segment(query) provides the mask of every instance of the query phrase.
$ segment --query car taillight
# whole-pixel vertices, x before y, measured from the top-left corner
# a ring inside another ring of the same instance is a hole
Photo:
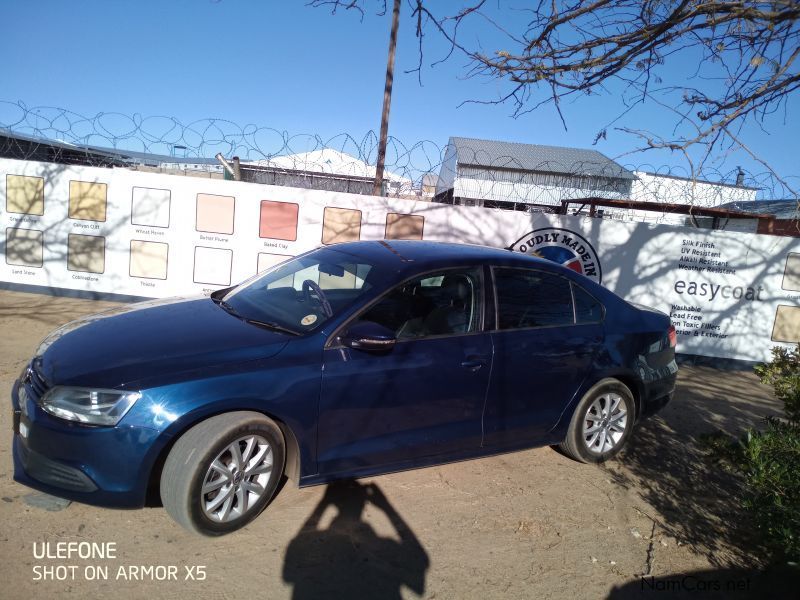
[[[668,336],[670,347],[675,348],[677,344],[677,338],[676,331],[674,325],[670,325],[668,332]]]

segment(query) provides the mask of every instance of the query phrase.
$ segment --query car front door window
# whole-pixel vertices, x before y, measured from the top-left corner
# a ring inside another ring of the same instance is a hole
[[[470,333],[480,330],[481,300],[481,286],[480,273],[478,269],[448,271],[426,275],[406,282],[392,290],[360,316],[358,320],[377,323],[394,332],[398,340]]]

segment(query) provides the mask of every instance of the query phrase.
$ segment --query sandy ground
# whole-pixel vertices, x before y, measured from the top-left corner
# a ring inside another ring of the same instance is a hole
[[[760,551],[753,543],[747,520],[736,509],[737,482],[721,474],[698,446],[697,435],[719,429],[734,432],[755,425],[780,408],[769,391],[751,374],[684,366],[675,402],[637,430],[635,440],[619,459],[602,467],[581,465],[545,448],[329,486],[298,489],[288,483],[265,513],[243,531],[213,540],[184,533],[160,508],[119,511],[74,504],[54,512],[32,506],[42,496],[12,481],[10,410],[0,410],[0,592],[4,598],[180,598],[289,597],[556,598],[701,597],[718,597],[688,589],[717,591],[725,598],[738,587],[744,597],[762,597],[764,581],[757,572],[738,569],[758,568]],[[8,390],[44,334],[65,321],[106,308],[108,303],[0,291],[0,389]],[[36,559],[33,545],[43,542],[115,542],[115,559]],[[176,579],[152,580],[172,565]],[[66,575],[66,580],[35,580]]]

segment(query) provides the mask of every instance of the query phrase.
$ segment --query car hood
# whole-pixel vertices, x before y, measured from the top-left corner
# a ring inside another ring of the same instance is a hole
[[[277,354],[289,340],[289,335],[264,329],[245,322],[227,312],[207,297],[150,301],[126,306],[74,321],[51,333],[37,349],[36,366],[48,385],[68,385],[115,388],[150,378],[229,363],[263,359]]]

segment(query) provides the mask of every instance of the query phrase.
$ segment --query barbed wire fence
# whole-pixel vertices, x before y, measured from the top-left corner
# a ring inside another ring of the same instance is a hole
[[[208,118],[185,122],[175,117],[102,112],[89,116],[52,106],[28,106],[20,101],[0,101],[0,157],[91,165],[207,171],[210,176],[222,176],[223,167],[214,157],[220,153],[226,158],[239,157],[248,181],[370,194],[379,141],[372,130],[359,138],[345,133],[327,138],[312,134],[292,134],[278,129],[253,124],[241,125],[223,118]],[[546,159],[522,166],[516,156],[494,155],[489,161],[479,155],[485,150],[477,147],[472,150],[473,158],[460,161],[471,166],[457,175],[472,197],[480,199],[481,205],[496,208],[527,207],[535,211],[560,206],[561,200],[588,197],[662,202],[707,207],[718,206],[722,201],[777,200],[799,200],[792,190],[800,187],[800,177],[778,178],[768,171],[754,173],[735,169],[724,171],[708,167],[696,172],[671,166],[627,163],[620,165],[634,174],[634,179],[619,177],[619,165],[613,162],[575,161],[565,166],[562,158],[558,165]],[[448,201],[442,191],[448,185],[448,145],[426,140],[409,144],[390,136],[386,156],[386,195],[397,197],[434,197]]]

